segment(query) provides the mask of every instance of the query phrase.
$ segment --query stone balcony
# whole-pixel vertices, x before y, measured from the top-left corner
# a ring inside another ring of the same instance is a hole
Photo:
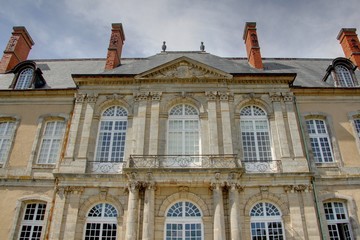
[[[187,169],[191,170],[202,169],[204,170],[209,169],[236,169],[248,173],[277,173],[282,172],[282,165],[280,160],[258,161],[242,161],[234,154],[224,154],[222,155],[130,155],[128,161],[124,162],[95,162],[97,161],[88,162],[87,171],[91,173],[100,174],[113,174],[120,173],[124,171],[138,170],[143,169],[153,170],[157,169],[170,170],[183,170]]]

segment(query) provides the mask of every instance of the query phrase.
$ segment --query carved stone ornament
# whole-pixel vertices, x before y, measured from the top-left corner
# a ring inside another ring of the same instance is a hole
[[[135,93],[134,96],[135,101],[146,101],[148,98],[150,94],[148,93],[150,92],[143,92],[141,93]]]
[[[96,94],[87,94],[87,101],[90,103],[95,103],[97,100],[98,95]]]
[[[179,192],[189,192],[189,187],[185,186],[181,186],[178,188]]]
[[[84,191],[84,187],[78,186],[68,186],[64,188],[65,193],[70,194],[74,193],[75,194],[80,194]]]
[[[161,99],[162,92],[151,92],[150,95],[153,101],[160,101]]]
[[[205,92],[205,93],[206,97],[207,95],[208,101],[215,101],[217,97],[217,92],[215,91],[211,92],[213,91],[209,91]]]
[[[217,189],[221,189],[226,186],[226,183],[224,182],[211,182],[210,185],[210,190],[212,190],[212,191]]]
[[[129,182],[127,188],[129,192],[134,192],[139,190],[142,186],[142,182],[138,181],[132,181],[130,182]]]
[[[215,80],[224,79],[231,79],[232,75],[222,71],[200,63],[186,57],[182,57],[157,68],[143,73],[134,78],[141,79],[160,79],[158,80],[167,79],[211,79],[217,79]]]
[[[150,182],[143,182],[141,183],[143,188],[150,190],[156,190],[156,183],[152,181],[148,181]]]
[[[260,192],[264,193],[262,192],[268,192],[269,190],[269,186],[260,186]]]
[[[294,190],[298,192],[305,192],[306,189],[307,191],[307,185],[296,185],[295,187],[294,185]]]
[[[270,97],[272,102],[280,102],[282,98],[282,95],[279,93],[270,93]]]
[[[286,94],[288,95],[284,95],[283,98],[285,102],[293,102],[294,97],[292,95]]]
[[[107,198],[108,192],[109,189],[106,187],[101,187],[100,190],[100,196],[102,200],[105,200]]]
[[[244,187],[239,184],[240,183],[232,182],[227,182],[226,184],[229,189],[233,191],[243,191]]]
[[[218,92],[219,97],[221,101],[228,101],[229,99],[229,93],[225,92]]]
[[[76,93],[75,96],[75,102],[80,103],[84,102],[86,95],[87,94],[82,94]]]
[[[125,98],[124,97],[124,96],[116,94],[115,92],[114,94],[107,96],[106,97],[107,100],[117,100]]]
[[[294,186],[292,185],[285,185],[284,187],[284,191],[287,192],[292,192],[294,188]]]

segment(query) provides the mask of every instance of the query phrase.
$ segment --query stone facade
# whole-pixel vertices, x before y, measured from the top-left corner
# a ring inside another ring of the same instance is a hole
[[[23,89],[8,88],[19,81],[22,65],[0,76],[0,81],[12,83],[0,90],[0,127],[10,122],[14,129],[11,135],[1,138],[10,140],[7,158],[1,159],[0,178],[0,203],[3,221],[0,225],[1,239],[18,239],[21,234],[34,236],[37,228],[41,239],[87,239],[96,235],[113,234],[112,239],[173,239],[180,234],[194,234],[199,239],[224,239],[241,240],[274,234],[279,239],[329,239],[326,204],[340,203],[344,210],[344,218],[334,224],[341,234],[348,234],[350,240],[360,237],[358,205],[360,201],[359,188],[360,156],[356,120],[360,115],[359,92],[357,87],[343,88],[308,86],[294,86],[297,80],[296,72],[267,72],[263,66],[259,47],[255,49],[258,53],[254,63],[238,64],[247,68],[246,73],[227,71],[236,63],[202,52],[163,52],[152,58],[141,60],[121,61],[121,65],[113,64],[115,60],[120,64],[122,44],[125,39],[121,24],[113,24],[112,34],[120,35],[120,41],[110,41],[111,59],[101,61],[108,71],[81,72],[85,69],[65,71],[71,75],[73,82],[66,87],[55,85],[62,79],[52,82],[57,67],[64,71],[67,61],[46,61],[49,70],[44,70],[44,62],[36,62],[36,67],[42,65],[46,87]],[[308,119],[324,121],[330,142],[332,162],[315,161],[317,154],[311,143],[312,135],[307,131]],[[57,134],[47,139],[48,122],[63,123],[57,150],[48,149],[56,153],[56,162],[49,156],[47,162],[42,162],[44,142],[57,140]],[[256,34],[255,23],[247,23],[244,38],[251,42],[254,38],[245,34]],[[171,126],[181,123],[187,126],[180,130]],[[114,131],[107,131],[111,123],[119,127]],[[26,216],[39,214],[41,221]],[[121,72],[132,67],[136,70],[125,74]],[[140,68],[145,60],[151,68]],[[27,213],[30,205],[35,209],[33,213]],[[355,70],[354,79],[360,74]],[[299,78],[303,70],[299,68]]]

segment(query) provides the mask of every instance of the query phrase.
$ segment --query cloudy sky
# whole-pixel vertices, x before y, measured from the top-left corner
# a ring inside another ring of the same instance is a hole
[[[344,55],[336,37],[342,27],[357,28],[360,35],[360,0],[200,0],[0,0],[0,51],[5,48],[12,31],[12,26],[25,26],[35,42],[29,58],[33,59],[64,58],[102,58],[106,56],[110,35],[111,23],[123,23],[126,39],[123,51],[122,57],[147,57],[160,52],[163,40],[167,42],[167,51],[194,51],[199,50],[200,42],[204,41],[207,52],[224,57],[245,57],[246,53],[242,36],[245,22],[257,22],[257,28],[262,57],[279,57],[332,58]]]

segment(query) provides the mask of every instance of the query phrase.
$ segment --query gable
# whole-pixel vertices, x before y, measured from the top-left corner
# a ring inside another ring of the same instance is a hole
[[[147,79],[151,80],[155,79],[157,80],[186,79],[212,79],[216,80],[227,79],[232,79],[232,75],[223,71],[214,68],[207,65],[194,60],[187,57],[181,57],[167,63],[154,68],[135,76],[135,79],[143,80]]]

